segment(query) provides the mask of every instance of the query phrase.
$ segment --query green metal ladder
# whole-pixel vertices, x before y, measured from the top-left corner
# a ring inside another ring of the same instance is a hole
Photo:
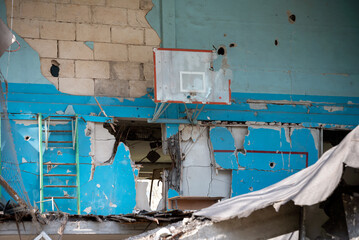
[[[68,115],[55,115],[47,116],[43,119],[42,113],[38,114],[39,154],[39,160],[40,190],[40,212],[42,213],[44,210],[43,202],[44,204],[45,199],[77,199],[77,214],[80,214],[80,182],[79,155],[78,120],[78,116]],[[75,162],[71,163],[52,162],[51,161],[44,162],[44,154],[49,148],[53,149],[62,148],[73,149],[75,153]],[[76,166],[76,174],[44,174],[44,166],[50,166],[50,167],[55,166],[62,166],[67,165],[72,166]],[[44,190],[47,188],[76,188],[76,196],[50,196],[44,197]],[[76,177],[76,185],[44,185],[44,177],[50,178],[53,177]],[[71,121],[71,130],[50,130],[50,121],[52,120],[58,122],[67,122]],[[72,137],[72,141],[51,141],[49,140],[51,133],[63,133],[65,132],[71,133]],[[56,146],[56,144],[68,144],[72,142],[72,147]],[[54,144],[53,146],[49,147],[49,143]],[[45,145],[45,149],[43,153],[43,145]],[[43,136],[45,138],[43,141]]]

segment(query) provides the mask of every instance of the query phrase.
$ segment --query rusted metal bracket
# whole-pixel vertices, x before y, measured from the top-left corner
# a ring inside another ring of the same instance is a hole
[[[100,104],[96,97],[94,97],[94,98],[98,105],[101,110],[101,111],[98,116],[102,115],[100,114],[103,113],[105,117],[108,117],[104,110]],[[109,123],[113,131],[116,133],[115,127],[114,127],[113,123]]]
[[[24,208],[28,208],[29,207],[28,205],[17,193],[7,182],[1,175],[0,177],[0,183],[1,185],[8,193],[20,206]]]

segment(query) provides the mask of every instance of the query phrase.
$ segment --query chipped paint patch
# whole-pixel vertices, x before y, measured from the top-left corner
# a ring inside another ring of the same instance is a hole
[[[92,211],[92,207],[91,206],[86,208],[84,210],[82,210],[88,214]]]
[[[96,187],[99,188],[102,186],[100,184],[96,184]]]
[[[109,204],[110,207],[116,208],[117,206],[117,205],[112,203],[111,201]]]
[[[316,150],[319,151],[319,145],[318,147],[320,139],[319,138],[319,133],[318,129],[310,129],[311,134],[313,137],[315,145]]]
[[[344,111],[344,107],[342,106],[324,106],[324,110],[328,111],[329,112]]]
[[[28,162],[23,156],[22,159],[22,163],[27,163]]]
[[[267,104],[263,103],[249,103],[249,105],[250,109],[257,110],[266,110],[268,109]]]

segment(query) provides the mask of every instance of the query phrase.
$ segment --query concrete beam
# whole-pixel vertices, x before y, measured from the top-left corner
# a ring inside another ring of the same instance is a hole
[[[81,239],[80,235],[84,235],[84,239],[88,240],[93,239],[104,239],[101,235],[106,235],[105,239],[119,239],[126,238],[130,236],[137,235],[160,226],[155,223],[148,222],[140,223],[121,223],[113,221],[100,222],[79,220],[81,221],[72,221],[67,222],[64,232],[63,239]],[[0,226],[0,239],[19,239],[15,221],[11,221],[7,222],[3,222]],[[22,237],[22,239],[33,239],[37,234],[36,230],[32,222],[24,222],[25,225],[19,224]],[[61,225],[61,220],[57,221],[52,221],[48,224],[42,226],[42,230],[52,237],[58,235],[58,230]]]

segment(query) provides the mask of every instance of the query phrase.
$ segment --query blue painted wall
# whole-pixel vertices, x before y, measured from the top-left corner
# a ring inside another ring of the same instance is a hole
[[[224,127],[216,127],[210,130],[210,137],[214,153],[214,157],[217,164],[220,168],[232,170],[232,196],[235,196],[258,190],[273,184],[313,164],[317,161],[319,154],[319,130],[302,128],[274,127],[269,127],[249,126],[248,133],[244,138],[243,149],[236,149],[233,133]]]
[[[126,213],[131,213],[136,205],[135,196],[135,172],[132,170],[129,150],[121,143],[118,147],[116,155],[113,163],[105,166],[98,166],[95,168],[92,180],[90,180],[92,164],[92,160],[89,154],[91,150],[91,146],[90,137],[85,135],[86,124],[80,119],[79,124],[80,161],[81,213],[84,214],[88,213],[100,215],[104,215]],[[12,130],[17,156],[25,186],[27,190],[31,204],[39,201],[39,161],[38,124],[32,124],[29,125],[25,122],[18,123],[11,121]],[[75,157],[73,149],[52,148],[55,144],[50,144],[49,150],[45,150],[45,144],[43,143],[44,162],[52,161],[50,162],[73,163]],[[44,177],[44,185],[75,185],[76,177]],[[55,199],[61,211],[77,214],[77,208],[76,199]],[[71,196],[76,196],[76,188],[44,188],[44,196],[63,196],[65,191]],[[52,169],[45,166],[44,173],[55,174],[76,174],[76,166],[58,166]],[[67,141],[69,136],[50,136],[50,141]],[[64,125],[60,124],[52,127],[53,130],[68,130],[70,127],[70,123]],[[44,209],[51,212],[51,202],[44,203]],[[31,137],[27,142],[25,139],[26,135]]]
[[[188,0],[153,0],[155,6],[146,17],[161,37],[163,47],[198,49],[211,49],[223,46],[227,49],[227,62],[233,73],[232,86],[233,92],[248,93],[266,93],[296,95],[341,96],[359,97],[359,76],[357,71],[359,62],[359,17],[356,11],[359,7],[359,2],[354,0],[337,1],[333,0],[323,1],[276,0],[271,2],[260,0],[251,1],[241,0],[225,0],[221,1],[209,0],[192,1]],[[297,17],[294,23],[290,23],[288,17],[291,13]],[[276,39],[279,45],[274,45]],[[235,48],[229,45],[235,43]]]

